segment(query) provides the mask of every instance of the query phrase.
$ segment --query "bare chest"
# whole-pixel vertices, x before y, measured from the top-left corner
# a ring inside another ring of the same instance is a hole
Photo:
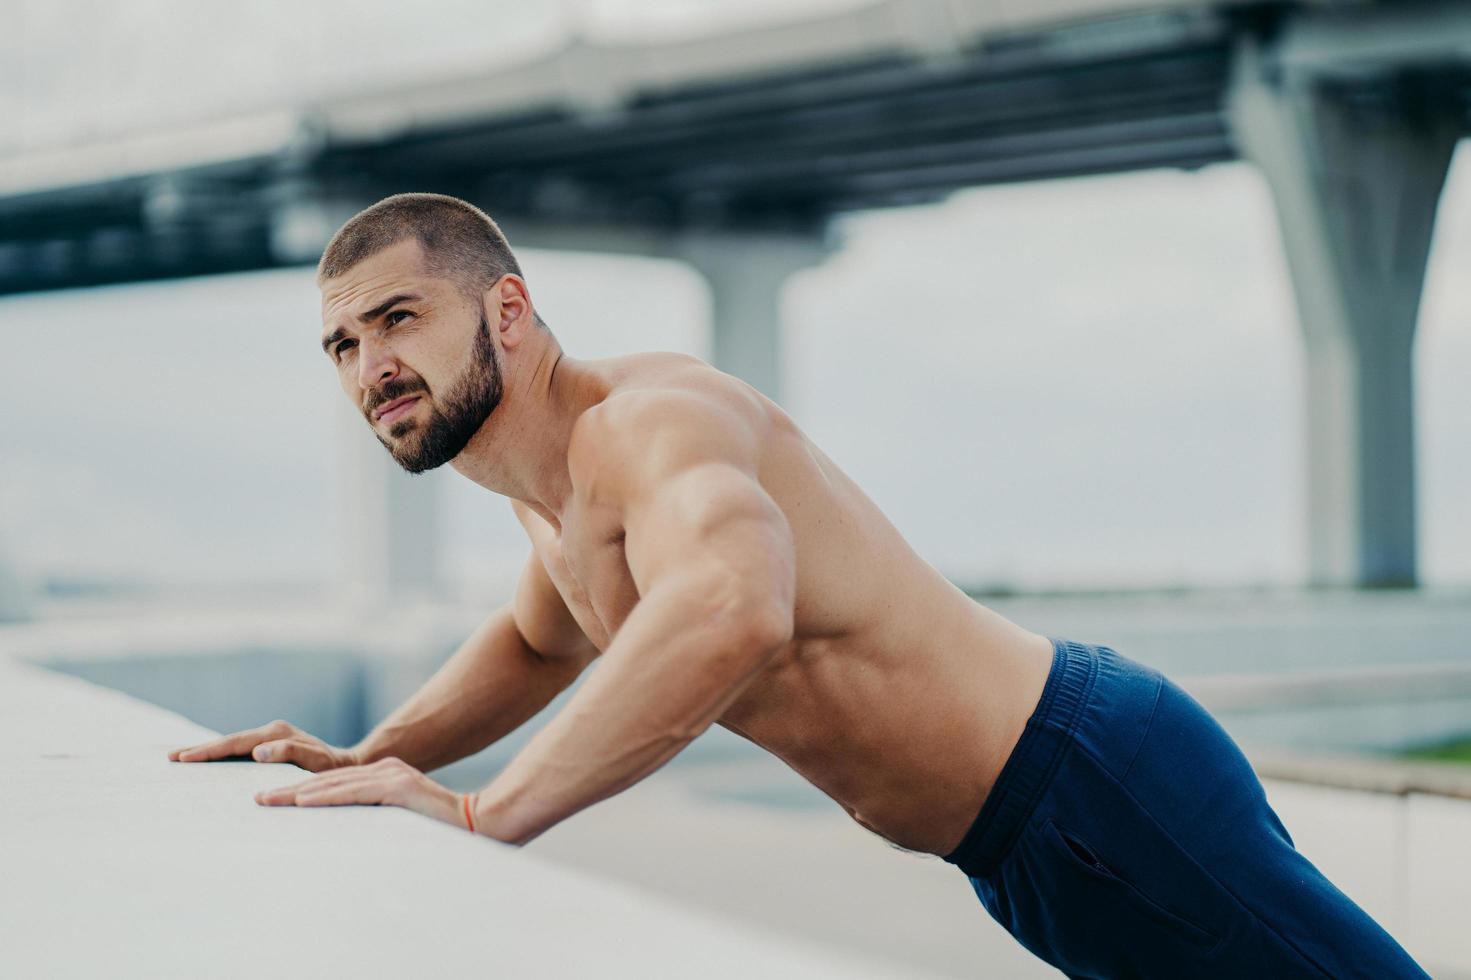
[[[559,531],[543,523],[538,527],[528,527],[534,548],[572,615],[589,639],[601,650],[605,650],[638,601],[639,595],[624,555],[622,528],[612,523],[569,512]]]

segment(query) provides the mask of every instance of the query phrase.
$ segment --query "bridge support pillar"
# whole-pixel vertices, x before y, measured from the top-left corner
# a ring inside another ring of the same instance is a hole
[[[1437,204],[1458,133],[1448,114],[1422,91],[1386,78],[1348,83],[1281,70],[1262,59],[1254,45],[1242,50],[1228,107],[1241,153],[1260,168],[1272,190],[1299,313],[1306,351],[1307,513],[1310,581],[1314,585],[1411,586],[1417,582],[1412,354],[1415,329]]]
[[[30,598],[19,574],[8,561],[3,544],[0,544],[0,623],[25,621],[31,619],[31,607]]]
[[[364,613],[392,613],[440,598],[440,481],[432,474],[411,475],[404,471],[377,441],[359,412],[344,403],[338,406],[339,449],[340,500],[344,597],[350,607]]]
[[[712,302],[712,362],[716,367],[747,382],[774,401],[781,403],[781,290],[787,278],[794,272],[820,263],[829,252],[821,237],[814,235],[713,232],[679,236],[670,254],[689,263],[708,280]]]

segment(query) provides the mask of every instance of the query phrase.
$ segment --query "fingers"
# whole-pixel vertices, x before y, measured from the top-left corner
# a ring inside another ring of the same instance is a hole
[[[254,799],[262,805],[331,805],[343,803],[361,803],[409,805],[415,792],[432,784],[418,771],[398,758],[388,758],[368,765],[343,767],[290,786],[257,793]]]
[[[387,788],[382,779],[366,779],[335,786],[297,793],[295,803],[299,807],[345,805],[381,805],[389,802]]]
[[[260,792],[255,795],[256,802],[266,806],[289,805],[308,805],[301,800],[327,792],[335,793],[343,789],[351,790],[369,783],[378,784],[383,782],[383,771],[371,767],[349,767],[318,776],[294,785]]]
[[[329,747],[317,741],[298,738],[262,742],[253,749],[252,756],[257,762],[290,763],[308,771],[317,772],[337,768],[337,763]]]
[[[254,800],[263,806],[283,806],[388,805],[401,807],[462,827],[462,801],[458,794],[438,784],[399,758],[387,758],[368,765],[343,767],[311,778],[295,785],[257,793]]]
[[[283,720],[276,720],[262,727],[237,733],[195,746],[171,751],[168,756],[171,761],[188,762],[200,762],[240,756],[249,756],[254,747],[262,742],[300,734],[293,726]]]

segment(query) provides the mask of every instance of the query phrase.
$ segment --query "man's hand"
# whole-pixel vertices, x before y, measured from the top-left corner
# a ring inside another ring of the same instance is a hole
[[[461,796],[436,782],[399,758],[386,758],[368,765],[350,766],[316,776],[294,785],[258,793],[255,797],[256,803],[267,806],[395,805],[467,829]]]
[[[200,762],[234,757],[251,756],[258,762],[291,763],[312,772],[358,765],[358,760],[353,750],[334,747],[283,720],[277,720],[259,728],[237,733],[192,747],[171,751],[168,756],[171,761]]]

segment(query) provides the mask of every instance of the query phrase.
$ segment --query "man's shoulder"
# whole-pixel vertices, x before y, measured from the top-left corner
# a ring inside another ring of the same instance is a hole
[[[764,431],[771,421],[760,399],[748,385],[692,357],[645,372],[638,372],[617,383],[605,398],[582,413],[574,424],[568,448],[568,464],[575,483],[588,483],[597,478],[641,472],[654,475],[702,457],[750,460],[758,454]]]
[[[621,372],[604,398],[584,411],[573,426],[572,439],[591,451],[628,442],[638,444],[688,431],[711,432],[732,425],[753,425],[762,422],[768,413],[759,395],[749,385],[693,356],[659,353],[646,360],[643,367]]]

